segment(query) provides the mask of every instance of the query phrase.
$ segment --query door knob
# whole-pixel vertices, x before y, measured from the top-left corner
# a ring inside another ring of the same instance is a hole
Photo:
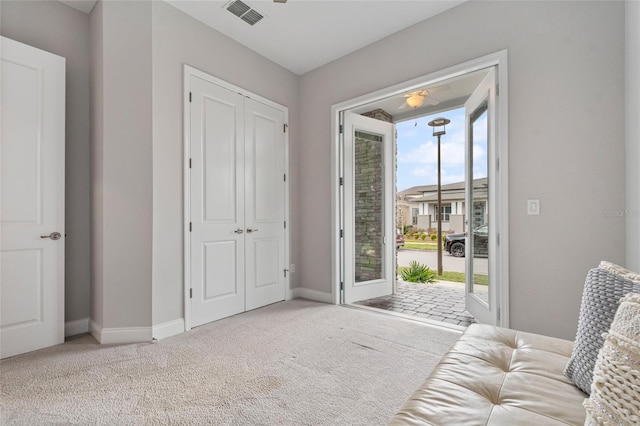
[[[53,240],[58,240],[61,238],[61,234],[58,232],[52,232],[51,234],[47,235],[41,235],[41,239],[49,238]]]
[[[235,230],[234,233],[238,234],[242,234],[244,232],[242,228],[239,228]]]
[[[259,231],[258,229],[247,228],[247,233],[251,234],[251,233]]]

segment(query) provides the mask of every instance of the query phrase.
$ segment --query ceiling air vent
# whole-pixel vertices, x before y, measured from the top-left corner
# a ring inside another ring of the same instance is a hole
[[[227,10],[247,23],[253,26],[262,19],[263,19],[264,15],[252,8],[241,0],[236,0],[229,3],[227,7]]]

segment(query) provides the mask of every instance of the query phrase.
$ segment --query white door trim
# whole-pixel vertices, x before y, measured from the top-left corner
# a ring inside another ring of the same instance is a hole
[[[341,112],[361,105],[404,93],[411,90],[493,66],[498,66],[498,91],[497,104],[498,110],[496,131],[497,141],[496,147],[500,173],[496,173],[500,190],[498,195],[501,202],[496,207],[496,213],[500,221],[500,244],[497,249],[496,279],[503,285],[498,300],[501,314],[498,326],[509,327],[509,224],[508,183],[508,57],[506,49],[494,53],[384,88],[368,94],[354,98],[332,105],[331,110],[332,141],[331,146],[331,245],[332,255],[331,259],[332,299],[335,304],[340,304],[340,283],[341,279],[340,262],[341,250],[340,225],[341,221],[340,202],[341,193],[339,183],[341,172],[340,144],[341,138],[339,131],[340,116]]]
[[[184,327],[185,331],[191,330],[190,275],[191,256],[190,247],[190,220],[191,215],[190,206],[191,202],[190,185],[190,148],[191,144],[189,124],[190,120],[190,78],[194,76],[245,96],[283,112],[284,122],[288,124],[288,108],[272,101],[185,64],[183,70],[183,142],[184,146],[183,171],[183,223],[184,279],[183,283],[184,311]],[[290,220],[289,216],[290,206],[289,187],[290,183],[289,162],[289,131],[287,127],[285,134],[284,149],[284,165],[287,178],[285,182],[285,210],[284,214],[287,225],[284,230],[285,240],[285,265],[290,265],[289,247],[290,243]],[[285,281],[285,290],[284,299],[289,300],[292,296],[289,280],[291,274],[287,274]]]

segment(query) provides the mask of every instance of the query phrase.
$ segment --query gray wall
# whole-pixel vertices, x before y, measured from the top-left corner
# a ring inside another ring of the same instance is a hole
[[[625,219],[606,217],[605,209],[625,209],[624,184],[624,2],[484,2],[465,3],[440,15],[395,34],[301,77],[301,149],[299,166],[302,170],[300,194],[314,194],[300,200],[301,240],[315,243],[301,245],[300,285],[322,292],[331,292],[330,227],[330,109],[333,104],[507,48],[509,53],[509,87],[510,283],[511,326],[519,329],[568,338],[575,336],[581,294],[586,272],[602,259],[625,264]],[[540,198],[542,215],[526,216],[527,198]]]
[[[92,15],[92,23],[98,28],[92,28],[94,75],[92,105],[96,110],[92,157],[94,180],[99,188],[94,195],[94,209],[93,226],[95,230],[94,245],[100,248],[94,257],[94,288],[103,300],[94,300],[96,311],[91,318],[104,328],[135,327],[151,326],[151,298],[152,288],[151,259],[152,251],[152,100],[151,3],[110,1],[99,3]]]
[[[625,156],[626,162],[626,220],[627,229],[626,238],[626,259],[628,268],[640,272],[640,119],[640,59],[640,2],[628,0],[626,4],[626,45],[625,81],[626,113],[626,152]]]
[[[66,58],[66,147],[65,158],[66,162],[65,207],[66,212],[65,225],[67,236],[65,242],[65,322],[89,318],[90,282],[90,254],[91,250],[90,217],[90,145],[89,114],[90,90],[89,85],[90,73],[89,17],[85,14],[55,1],[9,1],[3,0],[0,4],[0,32],[3,36],[53,53]]]
[[[509,49],[510,116],[511,326],[572,339],[574,331],[585,272],[604,258],[625,265],[625,225],[627,267],[640,270],[640,220],[637,216],[607,217],[604,210],[639,208],[639,168],[639,47],[637,21],[640,6],[637,2],[496,2],[470,2],[401,32],[300,77],[296,76],[162,2],[135,6],[129,18],[116,4],[106,17],[107,28],[103,28],[101,2],[91,16],[91,38],[88,16],[57,2],[0,2],[1,34],[67,58],[67,244],[66,321],[89,317],[90,239],[90,206],[94,203],[93,287],[91,316],[105,327],[157,325],[182,317],[182,63],[186,63],[289,107],[292,218],[291,253],[298,272],[292,275],[292,285],[330,293],[330,105],[505,48]],[[541,217],[526,216],[526,198],[541,198]],[[89,150],[89,64],[92,68],[91,92],[96,98],[91,106],[93,154]],[[627,10],[626,81],[624,54],[624,6]],[[143,97],[139,100],[124,93],[129,84]],[[110,95],[106,83],[115,81],[123,86]],[[623,84],[627,84],[625,137]],[[135,314],[117,321],[119,309]],[[125,114],[134,114],[141,122],[128,122]],[[120,129],[106,129],[105,124],[117,122]],[[90,198],[90,172],[93,176],[93,203]],[[112,21],[122,18],[126,24],[122,29]],[[122,74],[133,69],[130,82]],[[122,57],[113,50],[125,49]],[[140,160],[141,170],[132,164]]]
[[[187,64],[238,86],[288,107],[290,128],[290,172],[291,200],[297,200],[298,165],[298,77],[290,72],[194,19],[164,2],[153,2],[153,264],[153,324],[157,325],[183,317],[183,166],[183,65]],[[294,203],[292,207],[291,240],[290,249],[293,263],[298,262],[298,231],[296,209]],[[292,274],[290,285],[294,287],[297,274]]]

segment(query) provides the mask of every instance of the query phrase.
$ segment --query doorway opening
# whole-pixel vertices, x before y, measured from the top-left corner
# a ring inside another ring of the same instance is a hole
[[[506,51],[495,54],[334,106],[336,133],[333,156],[337,185],[333,188],[335,241],[333,246],[336,302],[385,310],[406,316],[465,327],[474,321],[508,326],[508,251],[506,105]],[[436,128],[428,127],[437,116],[447,118],[450,122],[440,133],[436,143]],[[434,273],[433,284],[411,282],[416,275],[421,280]],[[498,86],[504,98],[497,98]],[[442,175],[436,185],[435,175]]]

